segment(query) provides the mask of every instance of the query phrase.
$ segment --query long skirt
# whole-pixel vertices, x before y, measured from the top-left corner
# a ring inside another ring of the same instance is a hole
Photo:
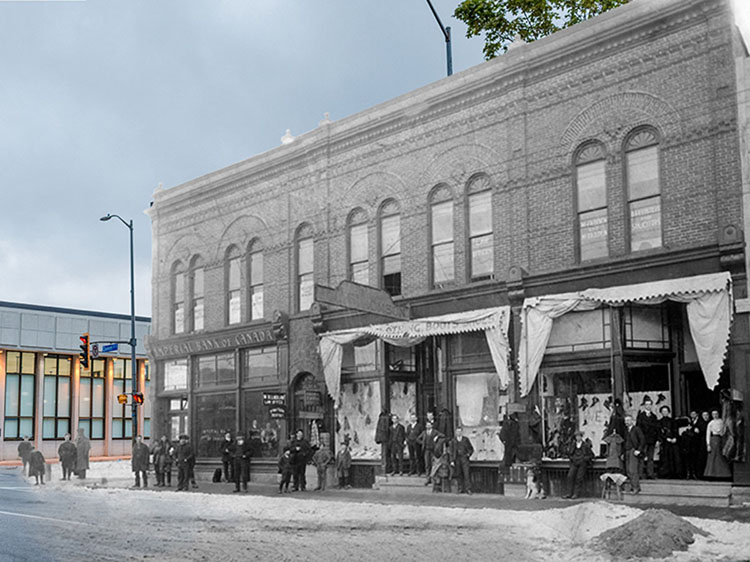
[[[731,478],[731,472],[730,466],[722,454],[722,440],[720,435],[710,435],[710,445],[711,449],[708,454],[704,476],[712,478]]]

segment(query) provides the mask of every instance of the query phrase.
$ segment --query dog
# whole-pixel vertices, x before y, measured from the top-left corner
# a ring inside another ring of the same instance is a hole
[[[526,472],[526,494],[525,499],[535,499],[538,494],[538,487],[535,475],[534,468],[528,468]]]
[[[217,468],[214,472],[212,480],[213,483],[220,483],[221,481],[222,474],[222,470],[221,468]]]

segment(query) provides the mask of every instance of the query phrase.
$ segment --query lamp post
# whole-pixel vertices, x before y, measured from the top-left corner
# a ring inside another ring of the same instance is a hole
[[[105,216],[100,218],[101,221],[108,221],[113,218],[119,219],[130,231],[130,289],[131,301],[131,335],[129,343],[131,350],[132,393],[135,393],[139,391],[136,363],[136,346],[137,342],[135,332],[135,310],[134,287],[134,268],[133,223],[132,218],[128,223],[118,215],[109,213]],[[131,400],[132,412],[132,439],[135,444],[135,439],[138,434],[138,420],[137,407],[135,402]]]
[[[444,27],[431,1],[432,0],[426,0],[444,36],[446,44],[447,76],[451,76],[453,72],[451,40],[451,27]]]

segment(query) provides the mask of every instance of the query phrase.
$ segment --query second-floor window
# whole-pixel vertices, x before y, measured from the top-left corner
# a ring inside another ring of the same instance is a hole
[[[249,288],[250,310],[250,320],[256,320],[264,318],[264,264],[263,253],[260,244],[256,242],[251,247],[248,256],[248,270]]]
[[[197,260],[193,265],[191,272],[192,315],[192,326],[194,331],[204,330],[204,269]]]
[[[227,305],[227,324],[235,324],[241,322],[241,272],[240,263],[241,259],[239,254],[235,248],[231,248],[227,255],[226,267]]]
[[[662,246],[661,200],[658,142],[655,132],[650,129],[642,129],[630,136],[626,144],[625,160],[626,168],[631,251],[645,250]]]
[[[469,240],[470,257],[469,268],[471,281],[489,278],[492,274],[494,268],[493,245],[492,202],[492,193],[489,179],[485,176],[481,176],[472,180],[468,187],[468,206]]]
[[[433,285],[452,282],[454,278],[454,245],[453,222],[453,201],[448,188],[438,188],[432,194],[430,207],[431,229],[431,239],[432,279]]]
[[[357,210],[351,214],[349,221],[348,232],[349,268],[348,276],[351,281],[365,285],[369,284],[369,266],[368,243],[368,228],[366,220],[366,216],[363,211]]]
[[[579,252],[580,262],[608,256],[608,213],[606,189],[605,158],[603,147],[597,143],[590,143],[578,152],[575,160],[578,231]]]
[[[185,300],[184,296],[185,284],[185,275],[182,269],[182,265],[178,263],[174,266],[172,280],[173,310],[173,333],[178,334],[185,332]]]
[[[313,304],[314,294],[314,241],[312,231],[307,225],[299,229],[296,244],[297,284],[297,303],[299,312],[306,310]]]
[[[402,291],[401,268],[401,259],[400,242],[401,238],[400,219],[400,211],[397,203],[390,199],[381,207],[380,222],[380,252],[381,286],[391,296],[400,296]]]

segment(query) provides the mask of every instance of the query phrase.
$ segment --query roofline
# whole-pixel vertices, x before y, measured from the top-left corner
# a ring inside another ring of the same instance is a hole
[[[82,316],[88,316],[100,318],[124,320],[130,320],[132,316],[123,314],[101,312],[97,311],[91,311],[50,306],[0,301],[0,308],[9,308],[34,311],[67,314]],[[142,322],[151,323],[151,317],[135,316],[135,321]]]

